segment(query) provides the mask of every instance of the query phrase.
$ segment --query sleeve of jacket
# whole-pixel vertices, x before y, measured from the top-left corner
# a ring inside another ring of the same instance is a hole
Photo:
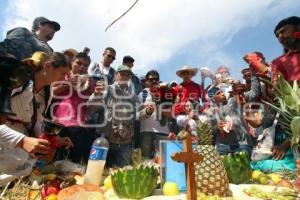
[[[245,95],[246,101],[253,101],[258,97],[261,95],[261,87],[257,77],[253,74],[252,73],[251,80],[251,87],[250,91],[246,92]]]
[[[27,29],[18,27],[11,30],[7,32],[6,39],[5,37],[4,41],[0,42],[0,55],[3,56],[11,55],[15,57],[17,59],[23,59],[32,52],[32,44],[29,42],[31,37],[32,37],[32,33]],[[26,48],[26,49],[23,48],[27,47]]]
[[[16,147],[19,142],[25,137],[25,135],[10,128],[5,125],[0,125],[0,141],[1,143],[5,143],[12,147]]]
[[[135,89],[135,93],[138,95],[142,90],[142,88],[140,80],[136,75],[133,75],[133,82]]]
[[[89,98],[88,102],[87,103],[87,116],[86,120],[88,124],[96,124],[102,122],[104,119],[105,111],[107,108],[105,102],[106,96],[107,96],[104,92],[104,94],[100,96],[96,95],[93,93]]]

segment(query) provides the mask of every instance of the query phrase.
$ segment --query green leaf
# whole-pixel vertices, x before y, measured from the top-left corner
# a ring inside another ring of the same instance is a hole
[[[288,81],[286,81],[281,75],[277,81],[277,85],[280,91],[283,96],[291,94],[291,92],[293,89],[291,85],[290,85]]]
[[[292,132],[291,146],[298,145],[300,137],[300,116],[296,116],[296,118],[295,116],[291,122],[291,125],[290,125]]]

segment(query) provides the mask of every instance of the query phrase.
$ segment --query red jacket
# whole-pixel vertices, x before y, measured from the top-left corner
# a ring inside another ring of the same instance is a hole
[[[200,98],[204,103],[206,100],[205,98],[206,94],[204,88],[203,89],[202,85],[196,83],[192,81],[190,82],[184,82],[176,86],[174,89],[176,91],[178,98],[177,104],[175,108],[175,114],[176,116],[179,114],[184,112],[184,108],[185,102],[189,100],[190,99],[197,101],[199,101]]]

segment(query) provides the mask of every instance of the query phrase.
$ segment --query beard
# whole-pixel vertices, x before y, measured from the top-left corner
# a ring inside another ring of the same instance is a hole
[[[282,46],[286,49],[291,50],[289,49],[293,49],[298,45],[296,44],[300,41],[299,39],[291,38],[288,38],[284,39],[281,41],[280,42]]]

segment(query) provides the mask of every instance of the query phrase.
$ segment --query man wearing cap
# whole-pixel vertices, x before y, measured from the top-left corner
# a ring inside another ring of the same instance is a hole
[[[300,17],[293,16],[284,19],[279,22],[276,26],[274,30],[274,34],[275,34],[279,42],[283,47],[286,53],[279,57],[273,60],[271,65],[272,69],[272,81],[276,81],[278,74],[282,75],[285,79],[291,82],[295,80],[300,81]]]
[[[134,146],[135,148],[139,148],[140,144],[139,146],[140,128],[140,124],[138,120],[136,120],[134,124],[134,135],[133,140]],[[132,76],[131,80],[133,84],[136,96],[137,95],[142,91],[141,83],[138,77],[134,74],[132,74]],[[134,61],[135,61],[133,57],[129,55],[123,57],[123,61],[122,64],[132,69],[134,65]]]
[[[98,81],[96,85],[94,94],[90,97],[89,102],[94,102],[88,106],[88,112],[92,114],[97,111],[101,115],[105,115],[105,121],[102,128],[100,128],[107,136],[109,143],[109,150],[107,155],[106,164],[107,167],[117,166],[118,167],[122,167],[130,164],[132,151],[132,139],[134,132],[134,121],[140,112],[145,112],[150,113],[151,109],[152,108],[144,109],[137,113],[137,106],[139,105],[139,101],[130,83],[132,76],[131,68],[121,64],[116,71],[116,81],[111,85],[106,86],[104,81]]]
[[[107,47],[104,51],[102,55],[103,55],[103,59],[101,62],[90,65],[89,69],[88,70],[89,75],[104,78],[106,81],[107,79],[108,85],[109,85],[113,84],[115,80],[115,73],[116,73],[115,69],[111,67],[111,65],[116,58],[116,53],[115,49],[111,47]]]
[[[140,79],[134,74],[132,76],[131,82],[132,81],[135,88],[134,87],[135,91],[136,95],[137,95],[142,91]],[[122,64],[127,66],[131,68],[131,71],[134,65],[134,60],[135,62],[134,58],[128,55],[129,56],[124,56],[123,58],[123,62]]]
[[[19,60],[22,60],[26,58],[31,57],[34,52],[39,51],[48,53],[53,52],[53,50],[48,43],[48,41],[52,40],[54,36],[55,32],[60,31],[60,26],[57,22],[49,20],[44,17],[37,17],[33,22],[32,31],[22,27],[15,28],[7,32],[5,40],[0,43],[0,55],[7,56],[12,56]]]
[[[206,101],[205,96],[205,92],[203,88],[200,84],[195,83],[192,79],[197,73],[197,68],[193,68],[189,66],[183,66],[181,69],[176,72],[176,75],[182,78],[183,82],[176,86],[175,90],[177,93],[176,103],[177,103],[175,110],[175,115],[177,115],[183,112],[184,112],[184,108],[185,102],[191,99],[192,99],[199,102],[200,98],[203,102]]]

